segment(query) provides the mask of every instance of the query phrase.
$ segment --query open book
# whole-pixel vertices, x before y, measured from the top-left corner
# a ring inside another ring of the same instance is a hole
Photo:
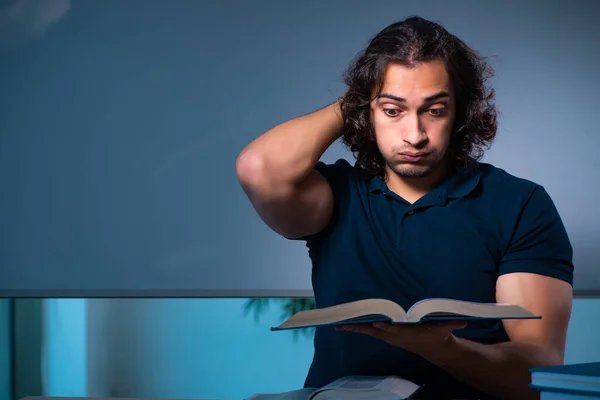
[[[412,399],[422,386],[396,376],[380,377],[358,376],[351,376],[339,379],[319,389],[313,388],[307,388],[276,394],[256,394],[244,400],[364,400],[404,400]]]
[[[384,299],[370,299],[360,300],[324,308],[298,312],[277,327],[271,327],[272,331],[289,329],[293,329],[326,325],[334,325],[356,323],[368,323],[384,321],[400,324],[415,324],[435,320],[462,320],[485,319],[537,319],[541,318],[516,305],[493,303],[479,303],[439,298],[421,300],[416,303],[407,311],[394,302]]]

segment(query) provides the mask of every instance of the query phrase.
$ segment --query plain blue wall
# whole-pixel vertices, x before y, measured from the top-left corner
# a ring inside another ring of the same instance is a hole
[[[10,300],[6,299],[0,299],[0,400],[11,400],[11,380],[12,376],[11,371],[11,332],[12,328],[10,322]]]
[[[565,363],[569,364],[600,361],[600,299],[596,298],[589,298],[585,299],[575,299],[567,339],[567,349],[565,357]]]

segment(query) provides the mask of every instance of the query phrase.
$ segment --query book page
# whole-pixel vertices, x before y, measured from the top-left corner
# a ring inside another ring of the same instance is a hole
[[[317,391],[311,400],[324,400],[327,396],[334,395],[346,399],[372,398],[383,399],[407,399],[421,387],[410,381],[395,376],[383,377],[355,376],[351,376],[338,379]]]
[[[371,315],[381,315],[386,316],[395,321],[403,321],[405,316],[404,310],[397,304],[391,301],[384,299],[365,299],[324,308],[304,311],[300,311],[281,324],[278,328],[302,327],[335,323]]]
[[[495,318],[537,318],[536,316],[519,306],[507,304],[487,303],[480,303],[448,299],[426,299],[414,304],[409,310],[407,316],[407,320],[411,322],[416,322],[425,316],[450,316],[454,315],[472,317]]]
[[[320,392],[314,396],[311,400],[405,400],[405,397],[401,397],[396,394],[383,392],[377,390],[355,391],[350,390],[346,391],[331,390]]]
[[[378,389],[400,395],[405,398],[409,397],[417,391],[420,387],[420,386],[408,380],[397,377],[386,377],[377,387]]]

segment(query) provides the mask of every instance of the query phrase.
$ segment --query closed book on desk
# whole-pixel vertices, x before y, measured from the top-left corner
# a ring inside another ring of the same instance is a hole
[[[600,399],[600,362],[586,363],[556,366],[536,368],[530,369],[531,375],[531,382],[530,387],[537,389],[542,400],[553,400],[557,399],[572,400],[583,400]]]
[[[541,318],[517,305],[490,303],[479,303],[457,300],[440,298],[424,299],[416,303],[406,311],[397,303],[384,299],[365,299],[328,307],[298,312],[277,327],[272,327],[271,330],[295,329],[325,325],[334,325],[356,323],[389,322],[397,324],[417,324],[428,321],[451,320],[510,319],[537,319]]]

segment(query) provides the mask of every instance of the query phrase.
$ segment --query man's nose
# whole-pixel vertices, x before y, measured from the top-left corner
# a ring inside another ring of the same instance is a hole
[[[422,124],[419,118],[420,117],[413,112],[405,117],[405,124],[403,127],[401,135],[403,141],[409,144],[414,147],[418,147],[423,145],[427,140],[427,136]]]

